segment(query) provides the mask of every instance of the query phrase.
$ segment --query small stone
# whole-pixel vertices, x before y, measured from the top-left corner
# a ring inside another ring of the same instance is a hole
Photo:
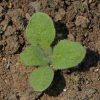
[[[3,9],[2,5],[1,7],[0,5],[0,13],[2,13]]]
[[[94,94],[98,91],[96,89],[90,88],[91,89],[88,88],[84,90],[83,94],[87,95],[90,99],[93,95],[96,95]]]
[[[93,0],[90,0],[87,2],[92,3]]]
[[[94,70],[94,72],[98,72],[100,70],[98,68]]]
[[[68,89],[63,89],[64,92],[68,91],[66,90]]]
[[[3,30],[0,30],[0,35],[1,35],[5,32]]]
[[[61,8],[62,9],[59,9],[57,13],[55,15],[55,20],[58,21],[63,19],[61,18],[63,18],[65,14],[65,10]]]
[[[26,13],[26,19],[29,20],[30,18],[30,17],[29,13]]]
[[[65,14],[65,10],[61,8],[61,9],[58,10],[59,14],[63,17]]]
[[[23,16],[23,12],[21,8],[17,8],[19,9],[13,9],[15,10],[9,9],[7,13],[8,16],[7,17],[10,16],[8,17],[13,17],[11,18],[16,17],[17,18],[19,16]]]
[[[76,18],[75,25],[77,26],[81,26],[83,28],[87,28],[89,23],[89,22],[88,18],[87,18],[83,16],[77,16]]]
[[[17,99],[16,95],[12,94],[14,95],[9,96],[9,100],[17,100]]]
[[[85,1],[83,3],[84,11],[86,8],[86,12],[89,8],[88,7],[88,3],[89,2]]]
[[[100,41],[97,41],[95,45],[95,47],[98,51],[99,55],[100,53]]]
[[[96,89],[90,89],[88,92],[88,97],[91,97],[97,92]]]
[[[10,10],[13,6],[12,3],[9,3],[8,7]]]
[[[55,16],[55,20],[58,21],[62,19],[62,18],[60,14],[56,14]]]
[[[8,59],[4,58],[1,60],[5,61]]]
[[[74,41],[75,39],[73,35],[72,34],[68,34],[68,39]]]
[[[81,98],[83,99],[81,100],[88,100],[90,99],[86,96]]]
[[[19,47],[18,38],[16,35],[13,35],[9,37],[6,39],[7,46],[6,44],[5,51],[5,53],[8,54],[13,54],[18,51]]]
[[[57,2],[56,2],[53,0],[48,0],[48,4],[50,7],[51,8],[55,8],[56,5],[57,7]]]
[[[90,4],[94,2],[96,0],[89,0],[88,3],[90,3]]]
[[[100,2],[98,5],[98,10],[100,13]]]
[[[84,83],[86,83],[86,85],[90,83],[88,80]]]
[[[4,25],[3,30],[4,31],[7,29],[8,23]]]
[[[9,36],[15,33],[13,32],[16,32],[16,28],[11,26],[8,26],[5,32],[5,36]]]
[[[20,100],[29,100],[27,95],[23,95],[25,96],[20,97]]]
[[[35,10],[36,11],[40,11],[40,9],[41,7],[39,2],[35,1],[36,2],[31,2],[29,5],[33,7]]]
[[[71,6],[71,2],[67,0],[65,2],[65,4],[69,6],[70,4]]]

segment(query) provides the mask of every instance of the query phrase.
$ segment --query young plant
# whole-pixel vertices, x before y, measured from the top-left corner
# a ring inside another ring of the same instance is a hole
[[[20,55],[20,56],[22,63],[26,65],[27,66],[31,66],[38,67],[30,74],[29,79],[29,81],[31,85],[35,91],[43,91],[48,88],[53,80],[54,75],[54,71],[60,69],[66,69],[74,67],[78,65],[84,58],[86,53],[86,49],[79,43],[78,42],[74,42],[67,40],[62,40],[52,49],[50,46],[53,41],[55,37],[55,30],[54,25],[52,20],[47,14],[39,12],[37,12],[32,16],[26,29],[25,36],[27,40],[30,44],[30,46],[25,49]]]

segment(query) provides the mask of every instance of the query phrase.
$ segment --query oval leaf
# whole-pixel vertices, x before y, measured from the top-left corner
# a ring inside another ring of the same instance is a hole
[[[29,82],[34,90],[37,91],[41,92],[42,91],[43,91],[48,88],[53,80],[54,74],[53,70],[48,66],[43,67],[45,66],[41,67],[40,67],[35,70],[30,74],[29,78]]]
[[[20,54],[21,62],[27,66],[36,65],[36,66],[39,65],[47,65],[48,63],[48,61],[44,55],[43,50],[42,52],[42,48],[41,50],[38,46],[31,46],[27,48]]]
[[[54,69],[64,69],[74,67],[80,63],[83,59],[84,58],[86,53],[86,49],[79,43],[78,42],[74,42],[67,40],[63,40],[61,41],[60,41],[56,47],[54,49],[52,59],[52,63],[54,67]]]
[[[44,48],[48,46],[50,46],[50,45],[54,39],[55,35],[55,30],[53,22],[51,18],[46,14],[41,12],[38,12],[34,14],[33,15],[30,20],[28,26],[27,26],[25,35],[27,39],[30,44],[39,44]]]

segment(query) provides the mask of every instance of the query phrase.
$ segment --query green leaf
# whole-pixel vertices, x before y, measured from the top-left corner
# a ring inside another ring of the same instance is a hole
[[[53,22],[51,18],[46,14],[41,12],[36,12],[38,13],[33,14],[26,29],[25,35],[27,39],[30,44],[37,44],[41,45],[41,47],[45,48],[49,46],[50,46],[50,45],[54,39],[55,35],[55,30]]]
[[[48,88],[53,80],[54,74],[53,70],[48,66],[42,66],[44,67],[40,67],[35,70],[30,74],[29,78],[29,82],[34,90],[37,91],[41,92],[42,91],[43,91]]]
[[[74,42],[67,40],[63,40],[58,43],[58,44],[54,49],[52,59],[52,63],[54,67],[54,69],[64,69],[74,67],[80,63],[84,58],[86,53],[86,49],[79,43],[78,42]]]
[[[48,62],[51,63],[51,57],[53,52],[51,47],[47,47],[49,48],[43,48],[42,50],[44,51],[45,55],[48,59]]]
[[[21,62],[27,66],[36,65],[47,65],[48,63],[48,62],[42,50],[42,49],[37,46],[33,45],[35,46],[31,46],[27,48],[20,54]]]

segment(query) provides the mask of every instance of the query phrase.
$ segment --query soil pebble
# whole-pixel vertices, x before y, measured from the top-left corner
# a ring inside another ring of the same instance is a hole
[[[75,25],[77,26],[81,26],[83,28],[87,28],[89,23],[89,19],[83,16],[77,16],[76,18]]]
[[[5,53],[8,54],[15,54],[13,53],[17,52],[18,48],[19,48],[18,39],[15,34],[14,36],[13,34],[13,36],[8,37],[6,40]]]

